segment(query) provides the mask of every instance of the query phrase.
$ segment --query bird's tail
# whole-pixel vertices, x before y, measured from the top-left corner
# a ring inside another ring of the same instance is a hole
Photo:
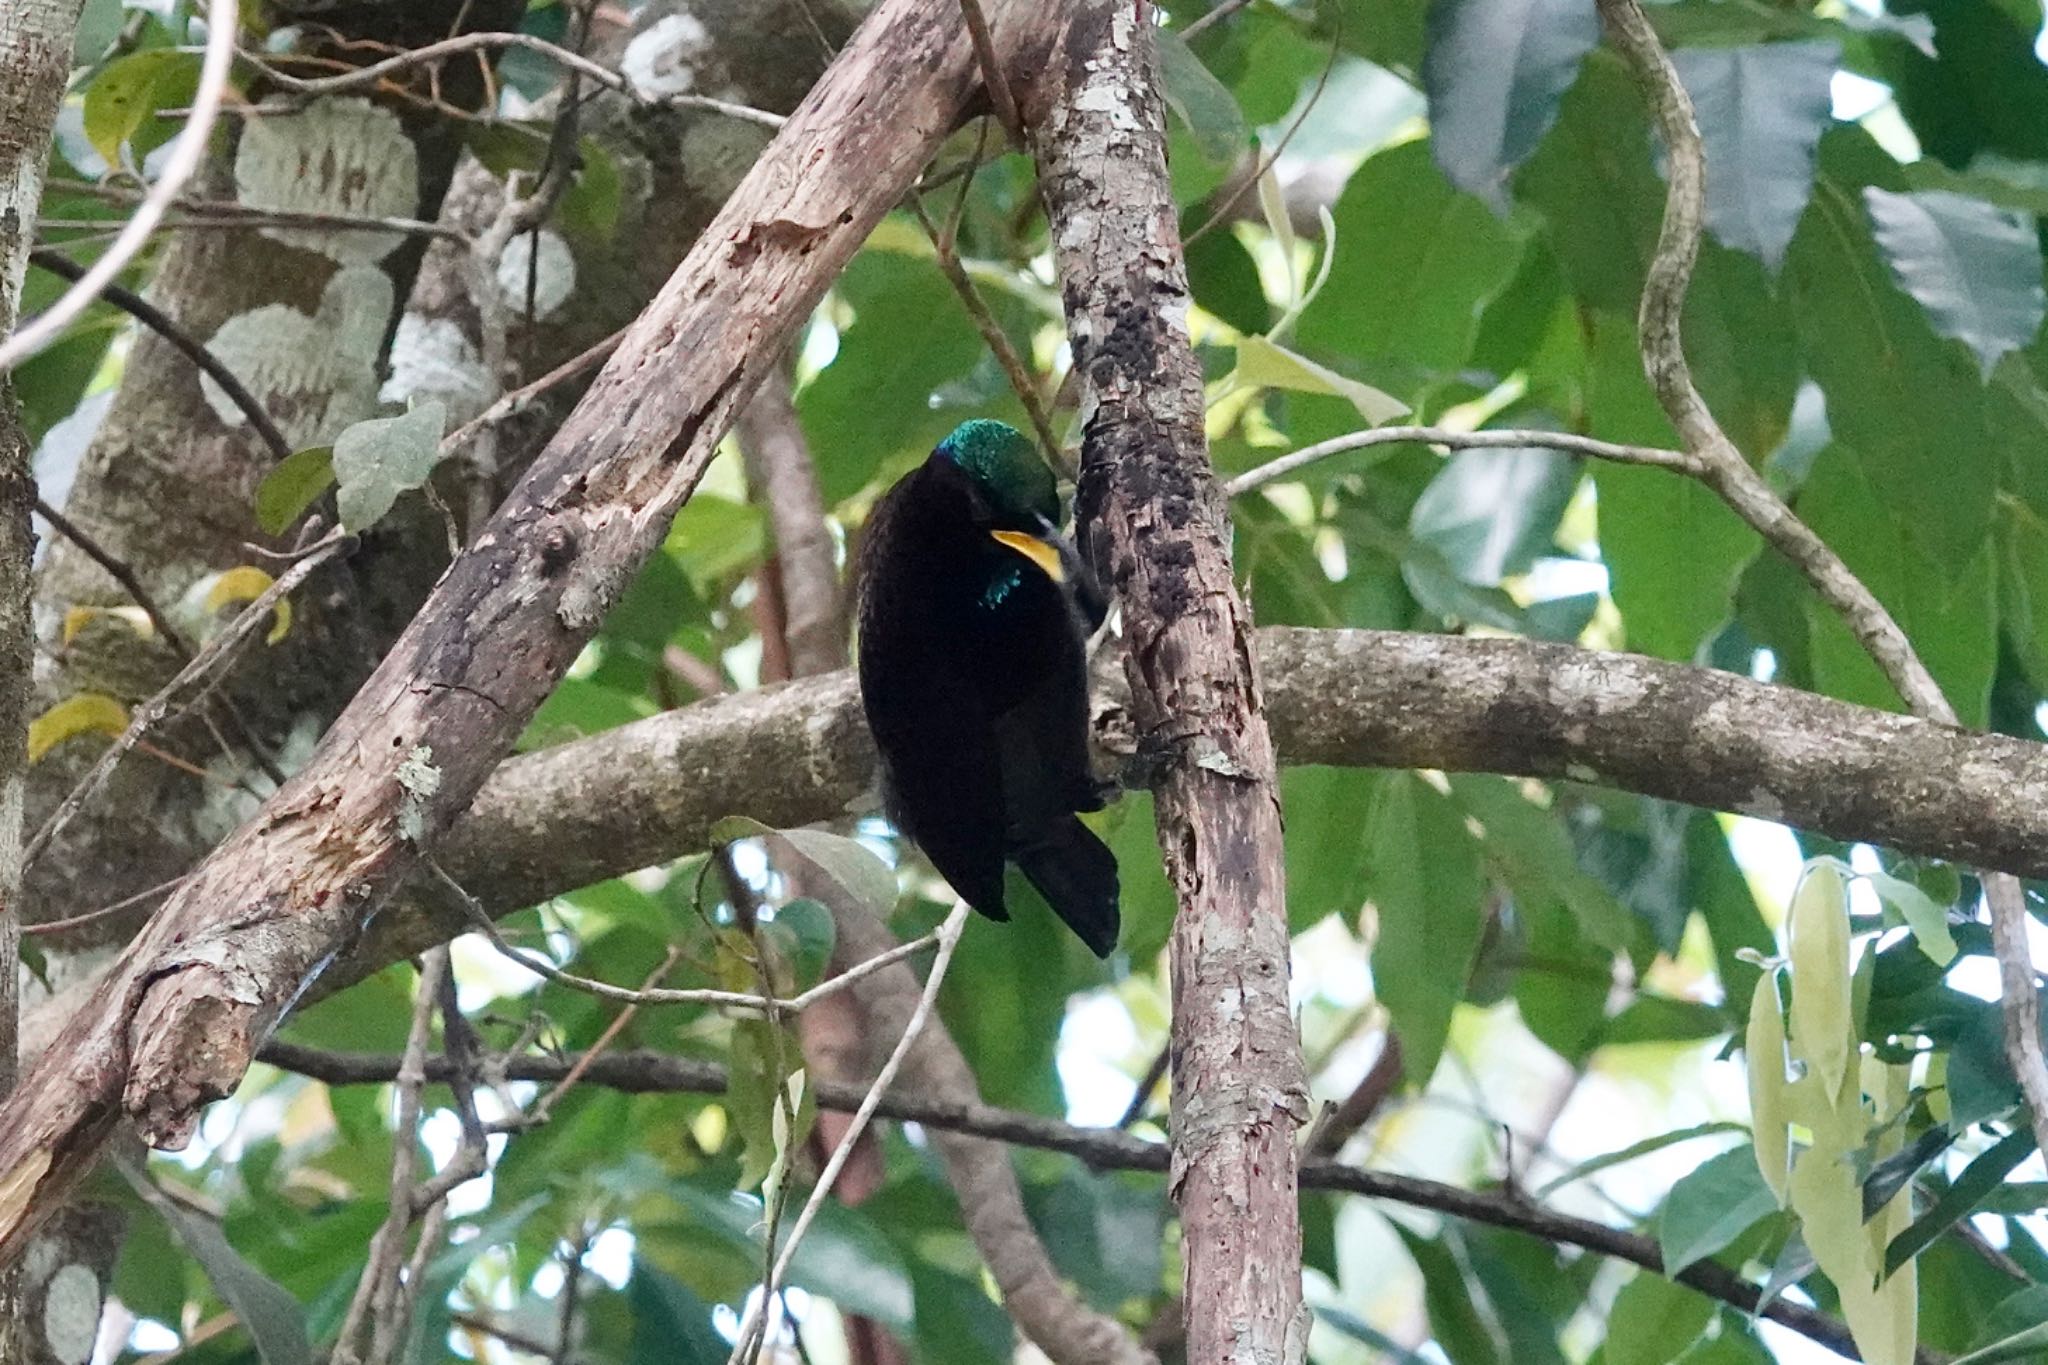
[[[1035,832],[1032,844],[1012,851],[1013,860],[1054,911],[1098,957],[1107,958],[1117,945],[1120,927],[1119,890],[1115,857],[1096,835],[1076,816],[1068,815]]]

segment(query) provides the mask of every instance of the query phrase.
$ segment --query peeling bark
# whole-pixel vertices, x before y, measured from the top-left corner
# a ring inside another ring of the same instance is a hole
[[[1182,1213],[1187,1356],[1192,1365],[1296,1365],[1307,1352],[1294,1134],[1307,1115],[1307,1084],[1288,1000],[1289,947],[1276,767],[1254,667],[1250,619],[1231,574],[1228,509],[1207,458],[1202,377],[1186,331],[1188,289],[1166,163],[1154,30],[1127,0],[1076,0],[1062,47],[1024,103],[1059,270],[1086,426],[1076,507],[1086,553],[1120,605],[1132,718],[1143,749],[1160,763],[1155,789],[1159,843],[1178,904],[1172,948],[1172,1193]]]
[[[971,49],[947,0],[887,0],[848,45],[629,335],[514,495],[456,564],[303,769],[194,873],[129,948],[107,989],[73,1020],[0,1114],[0,1259],[18,1257],[25,1238],[93,1164],[123,1112],[152,1143],[182,1144],[204,1103],[232,1091],[266,1032],[329,962],[345,951],[429,843],[456,817],[665,533],[740,405],[870,229],[905,190],[956,119],[971,87]],[[1003,12],[1009,42],[1048,31],[1052,18],[1013,4]]]

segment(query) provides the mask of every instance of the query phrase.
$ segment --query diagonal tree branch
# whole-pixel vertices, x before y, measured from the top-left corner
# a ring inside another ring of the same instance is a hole
[[[0,1114],[0,1259],[9,1259],[92,1165],[124,1112],[158,1145],[181,1145],[205,1102],[233,1090],[263,1036],[327,963],[346,949],[431,841],[455,818],[665,532],[745,398],[874,223],[897,201],[955,121],[972,84],[973,55],[948,0],[886,0],[863,25],[640,320],[511,498],[444,577],[431,599],[294,780],[204,862],[128,950],[102,996],[76,1016]],[[998,36],[1045,45],[1054,16],[1009,4],[998,15]]]
[[[1170,1188],[1182,1214],[1187,1355],[1191,1361],[1297,1362],[1305,1358],[1308,1317],[1303,1303],[1295,1131],[1307,1116],[1306,1078],[1288,1001],[1289,946],[1276,767],[1253,656],[1251,621],[1233,580],[1227,504],[1208,460],[1202,375],[1187,334],[1188,285],[1167,169],[1154,28],[1129,0],[1074,0],[1059,53],[1020,107],[1038,169],[1086,419],[1076,508],[1086,555],[1120,607],[1132,720],[1149,756],[1155,756],[1157,837],[1178,907],[1171,953],[1174,1153]]]

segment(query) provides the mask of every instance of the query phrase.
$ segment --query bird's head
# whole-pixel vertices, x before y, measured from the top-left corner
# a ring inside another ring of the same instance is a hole
[[[949,462],[967,476],[989,516],[991,537],[1024,555],[1057,582],[1066,581],[1058,534],[1059,500],[1055,477],[1026,436],[1005,422],[975,418],[959,425],[935,448],[934,455]]]

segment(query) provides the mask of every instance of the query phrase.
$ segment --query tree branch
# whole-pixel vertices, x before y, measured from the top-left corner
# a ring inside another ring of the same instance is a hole
[[[1296,1129],[1307,1117],[1307,1083],[1288,1000],[1289,940],[1275,759],[1254,663],[1251,626],[1232,574],[1228,509],[1207,457],[1202,376],[1185,326],[1189,291],[1166,162],[1155,32],[1130,0],[1073,0],[1067,34],[1023,107],[1052,238],[1086,422],[1076,505],[1084,551],[1119,603],[1135,733],[1156,764],[1157,837],[1178,907],[1172,944],[1172,1192],[1182,1217],[1189,1360],[1300,1361],[1310,1324],[1301,1295]]]
[[[1561,1246],[1577,1247],[1663,1273],[1657,1239],[1551,1210],[1508,1190],[1473,1191],[1434,1181],[1368,1170],[1324,1157],[1302,1163],[1302,1188],[1339,1191],[1439,1212],[1473,1222],[1520,1231]],[[906,1072],[907,1083],[881,1099],[874,1112],[883,1117],[917,1123],[931,1132],[1063,1153],[1100,1170],[1168,1171],[1169,1147],[1113,1128],[1079,1127],[1054,1119],[955,1098],[943,1089],[920,1086],[914,1063]],[[582,1071],[584,1082],[630,1093],[726,1094],[729,1082],[723,1065],[650,1050],[605,1053]],[[402,1060],[398,1055],[334,1052],[272,1040],[260,1056],[265,1063],[333,1085],[378,1084],[394,1081]],[[1761,1314],[1854,1359],[1854,1347],[1846,1326],[1836,1318],[1779,1297]],[[1675,1280],[1745,1312],[1755,1312],[1761,1291],[1740,1275],[1710,1261],[1693,1265]],[[582,1058],[520,1055],[502,1060],[505,1079],[550,1083],[582,1065]],[[851,1110],[863,1102],[866,1086],[816,1080],[817,1103],[825,1109]],[[429,1082],[446,1078],[453,1070],[446,1058],[430,1057],[426,1065]],[[1938,1365],[1943,1356],[1924,1348],[1917,1356],[1922,1365]]]
[[[0,1114],[0,1260],[10,1259],[93,1163],[123,1112],[152,1143],[181,1145],[204,1103],[233,1090],[261,1038],[416,864],[420,848],[453,821],[665,533],[739,407],[876,221],[898,200],[956,120],[972,81],[972,53],[947,0],[886,0],[867,20],[634,328],[512,497],[462,557],[293,781],[203,863],[126,953],[102,996],[78,1014]],[[1014,3],[999,16],[1008,40],[1047,41],[1054,16]]]

